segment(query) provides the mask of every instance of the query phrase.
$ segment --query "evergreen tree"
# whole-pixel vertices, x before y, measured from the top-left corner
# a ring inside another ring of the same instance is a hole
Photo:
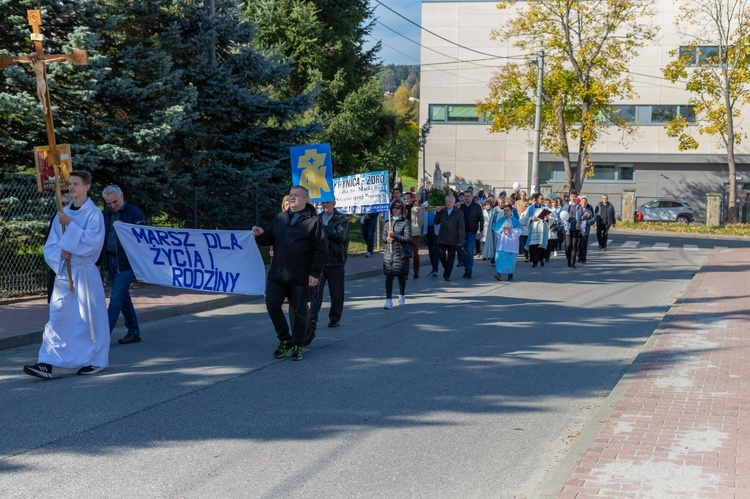
[[[353,0],[342,3],[336,0],[251,0],[247,3],[246,14],[258,23],[258,43],[286,58],[295,66],[284,90],[292,93],[317,86],[317,118],[326,123],[326,130],[317,140],[330,142],[335,175],[374,170],[389,169],[393,172],[404,169],[409,161],[417,162],[418,136],[411,132],[413,127],[407,123],[409,116],[405,113],[386,109],[383,105],[383,92],[375,76],[379,70],[376,60],[379,44],[366,51],[363,43],[372,30],[372,11],[366,0]],[[403,143],[410,137],[414,139],[413,148]],[[403,79],[410,79],[409,70],[403,70]],[[407,151],[415,150],[413,159]]]

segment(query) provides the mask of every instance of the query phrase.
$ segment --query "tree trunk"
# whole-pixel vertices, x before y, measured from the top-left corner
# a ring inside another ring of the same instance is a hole
[[[582,120],[579,138],[578,155],[578,167],[576,171],[574,186],[578,193],[581,193],[586,176],[586,170],[589,163],[589,142],[590,138],[588,132],[587,117],[590,111],[589,103],[584,98],[581,111]]]

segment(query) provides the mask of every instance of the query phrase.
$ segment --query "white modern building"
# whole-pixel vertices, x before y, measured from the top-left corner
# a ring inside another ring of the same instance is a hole
[[[527,190],[532,184],[531,173],[534,131],[514,131],[506,134],[490,133],[486,120],[476,112],[476,102],[489,96],[488,82],[498,66],[521,54],[510,44],[502,44],[491,39],[492,30],[501,26],[523,6],[523,2],[504,10],[497,9],[497,0],[422,0],[422,33],[420,103],[420,116],[430,118],[433,125],[426,144],[427,173],[432,175],[435,163],[439,162],[441,172],[451,172],[450,184],[487,185],[496,192],[507,190],[517,181]],[[619,103],[621,116],[631,116],[639,125],[637,136],[625,141],[615,125],[595,146],[592,152],[595,176],[586,180],[583,191],[591,197],[606,193],[619,210],[624,189],[634,189],[638,204],[657,198],[682,199],[692,204],[698,220],[704,220],[706,193],[721,192],[727,179],[726,157],[716,138],[692,134],[701,144],[697,150],[680,153],[676,139],[667,136],[664,124],[679,111],[683,116],[691,116],[691,108],[687,106],[690,95],[681,84],[673,84],[663,78],[662,70],[670,60],[669,52],[687,43],[679,37],[674,23],[679,3],[671,0],[655,0],[657,13],[652,22],[661,30],[652,45],[642,48],[630,67],[637,99]],[[561,192],[564,180],[562,159],[542,150],[540,154],[540,184],[543,191]],[[738,183],[750,187],[750,138],[737,147]],[[739,122],[740,127],[750,127],[750,111]],[[578,143],[571,141],[571,149],[576,150]]]

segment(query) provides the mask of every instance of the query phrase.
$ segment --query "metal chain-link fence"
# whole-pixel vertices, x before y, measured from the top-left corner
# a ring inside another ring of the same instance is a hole
[[[56,201],[54,193],[37,191],[35,179],[26,180],[17,178],[5,178],[0,181],[0,298],[42,293],[47,290],[47,278],[49,269],[43,258],[43,248],[52,218],[56,212]]]

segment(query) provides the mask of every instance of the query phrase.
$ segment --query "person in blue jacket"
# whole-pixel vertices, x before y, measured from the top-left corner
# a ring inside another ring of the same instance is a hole
[[[117,342],[121,344],[129,344],[141,341],[140,331],[136,314],[129,291],[130,286],[135,276],[125,251],[118,239],[116,232],[113,226],[114,222],[119,221],[130,224],[145,225],[146,221],[144,214],[138,207],[125,202],[123,193],[120,187],[116,185],[109,185],[101,192],[107,206],[104,211],[105,231],[105,239],[103,251],[108,271],[108,279],[111,286],[110,300],[107,311],[109,320],[110,334],[113,330],[121,312],[124,318],[127,334]]]

